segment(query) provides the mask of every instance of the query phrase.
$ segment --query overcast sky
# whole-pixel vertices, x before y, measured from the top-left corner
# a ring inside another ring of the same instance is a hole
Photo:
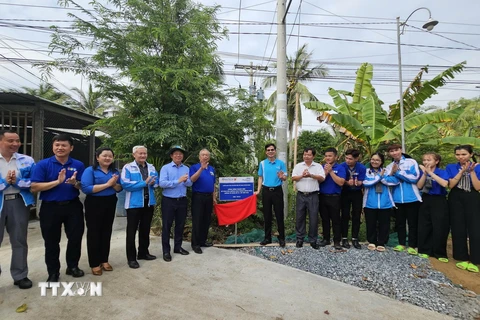
[[[434,1],[412,0],[393,1],[377,0],[360,1],[334,0],[292,0],[287,19],[287,54],[292,56],[299,46],[307,43],[315,64],[324,64],[329,70],[329,77],[306,83],[310,89],[321,101],[332,103],[327,91],[329,87],[352,91],[356,70],[361,63],[368,62],[374,65],[374,85],[380,98],[388,105],[399,99],[395,17],[400,16],[402,23],[411,12],[424,5],[431,10],[432,17],[440,22],[431,33],[421,31],[421,26],[429,19],[428,10],[420,10],[413,14],[401,38],[404,88],[423,65],[430,65],[430,72],[425,78],[430,79],[446,68],[462,61],[467,60],[467,69],[452,82],[439,90],[439,94],[427,101],[427,105],[445,106],[447,102],[461,97],[470,98],[480,95],[476,85],[480,85],[480,23],[477,16],[480,11],[480,0],[440,0]],[[18,89],[23,86],[36,87],[40,83],[39,72],[21,59],[50,60],[47,51],[51,33],[46,30],[38,30],[38,26],[47,27],[53,24],[68,26],[69,22],[61,22],[57,20],[72,20],[66,15],[69,10],[59,9],[56,0],[0,0],[0,90]],[[257,66],[270,66],[276,59],[276,1],[248,0],[202,0],[197,2],[207,5],[222,5],[217,18],[231,33],[228,38],[218,43],[218,52],[224,61],[228,87],[249,87],[249,77],[245,71],[233,68],[235,64],[253,64]],[[72,87],[87,87],[87,80],[70,74],[57,73],[52,83],[60,90],[75,95],[68,90]],[[309,111],[304,111],[304,130],[316,130],[319,126],[315,115]],[[267,73],[259,72],[255,74],[254,80],[259,88],[264,75],[275,71],[270,68]],[[77,1],[88,9],[88,0]],[[267,97],[273,90],[268,88],[265,92]],[[51,21],[34,21],[30,20],[55,20]]]

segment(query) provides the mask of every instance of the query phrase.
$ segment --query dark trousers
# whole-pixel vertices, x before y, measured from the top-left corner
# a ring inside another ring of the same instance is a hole
[[[64,226],[65,232],[68,240],[67,245],[66,256],[67,268],[73,268],[78,267],[78,263],[81,255],[81,244],[84,231],[84,216],[82,203],[77,198],[68,202],[42,202],[40,210],[40,225],[45,247],[45,261],[49,275],[59,273],[60,267],[59,254],[60,256],[60,246],[62,223]]]
[[[149,247],[150,241],[149,237],[152,218],[153,218],[154,206],[148,206],[148,203],[142,208],[127,209],[126,247],[127,260],[132,261],[137,260],[137,252],[135,246],[135,239],[137,230],[138,228],[138,256],[144,256],[149,254]]]
[[[212,193],[203,193],[193,192],[192,195],[191,209],[192,211],[192,234],[191,243],[192,247],[198,247],[204,245],[207,240],[209,227],[210,227],[212,211],[213,207],[213,197]]]
[[[318,235],[318,209],[319,203],[318,192],[313,192],[307,195],[305,195],[298,191],[296,198],[296,239],[302,241],[303,241],[306,233],[306,216],[308,211],[309,226],[308,237],[308,241],[311,243],[317,241]]]
[[[265,227],[264,226],[266,240],[271,240],[272,236],[272,221],[273,219],[272,206],[275,214],[279,236],[279,240],[285,240],[284,215],[284,207],[283,192],[282,187],[278,187],[274,188],[262,187],[262,199],[263,211]]]
[[[451,226],[453,250],[453,259],[461,261],[470,261],[474,264],[480,264],[480,193],[473,190],[470,192],[466,192],[458,188],[453,188],[450,192],[448,199]],[[467,236],[469,240],[469,252],[467,244]]]
[[[398,236],[399,244],[405,246],[406,244],[406,225],[408,220],[408,234],[409,238],[408,245],[413,248],[417,247],[418,229],[418,210],[420,205],[419,201],[408,203],[397,203],[396,205],[397,209],[395,209],[395,226]]]
[[[391,208],[387,209],[376,209],[364,208],[366,222],[367,234],[367,241],[378,246],[384,246],[388,242],[390,223],[390,217],[392,210]]]
[[[360,228],[362,208],[363,202],[363,197],[362,190],[344,190],[341,195],[341,219],[342,229],[341,227],[342,238],[347,238],[349,226],[350,216],[352,221],[352,239],[358,239],[359,232]]]
[[[87,196],[84,203],[85,207],[85,218],[87,229],[87,247],[89,264],[91,268],[98,267],[101,263],[108,262],[113,221],[114,221],[117,198],[115,194],[110,196]]]
[[[162,199],[162,245],[163,253],[170,253],[171,248],[170,243],[170,235],[173,224],[175,221],[174,236],[174,251],[180,250],[182,244],[184,227],[187,214],[187,197],[175,198],[170,198],[163,196]]]
[[[330,228],[333,227],[333,237],[334,243],[340,243],[341,237],[341,228],[340,205],[340,195],[337,194],[333,195],[320,194],[319,201],[319,205],[320,215],[322,220],[323,238],[328,242],[330,242]]]
[[[418,236],[418,252],[439,258],[447,258],[447,253],[446,251],[448,235],[450,230],[450,226],[447,201],[445,196],[423,194],[422,199],[423,201],[419,209]]]

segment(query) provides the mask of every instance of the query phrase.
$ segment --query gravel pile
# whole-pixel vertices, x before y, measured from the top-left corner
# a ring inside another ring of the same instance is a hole
[[[432,268],[429,260],[409,255],[405,252],[398,253],[388,248],[386,252],[369,251],[364,245],[361,250],[351,248],[345,252],[336,252],[329,246],[315,250],[310,247],[296,248],[292,245],[285,248],[275,247],[264,247],[244,248],[240,249],[242,252],[285,265],[355,286],[428,309],[462,319],[474,319],[480,315],[480,296],[455,285],[440,272]]]

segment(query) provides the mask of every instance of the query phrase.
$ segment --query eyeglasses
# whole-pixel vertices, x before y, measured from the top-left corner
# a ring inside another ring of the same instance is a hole
[[[381,162],[381,160],[379,159],[371,159],[371,162]]]
[[[275,151],[275,149],[266,149],[267,152]]]

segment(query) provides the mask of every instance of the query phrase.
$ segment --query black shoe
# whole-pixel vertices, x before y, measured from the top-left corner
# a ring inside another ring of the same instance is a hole
[[[352,238],[352,246],[353,244],[354,248],[359,249],[361,249],[361,246],[358,240],[357,239],[353,240]]]
[[[52,273],[54,274],[49,274],[47,281],[48,282],[59,282],[59,280],[60,274],[58,273]]]
[[[340,244],[340,242],[334,242],[334,249],[339,250],[343,250],[343,248]]]
[[[171,254],[169,253],[164,253],[163,256],[164,261],[169,262],[172,260]]]
[[[350,247],[350,243],[349,245],[348,239],[342,239],[342,244],[340,245],[344,248],[349,249]],[[352,244],[353,242],[355,240],[352,240]]]
[[[194,252],[198,254],[202,254],[203,252],[199,246],[193,246],[192,248]]]
[[[24,279],[14,281],[14,285],[16,285],[21,289],[28,289],[32,287],[32,281],[27,277],[23,278]]]
[[[296,243],[296,247],[299,248],[303,247],[303,241],[299,240],[297,240]]]
[[[287,245],[286,244],[285,240],[279,240],[279,243],[280,247],[284,247],[283,248]]]
[[[315,242],[311,242],[310,245],[313,249],[319,249],[320,245]]]
[[[139,263],[135,260],[131,260],[133,261],[128,261],[128,266],[133,269],[136,269],[140,267]]]
[[[261,243],[260,241],[260,245],[264,246],[268,244],[270,244],[273,242],[270,240],[264,239]]]
[[[319,245],[320,247],[324,247],[330,244],[330,241],[328,241],[324,239],[321,241],[320,241]]]
[[[75,268],[67,268],[66,270],[66,274],[75,277],[75,278],[82,277],[84,276],[84,272],[80,269],[77,267],[73,267]]]
[[[188,255],[189,253],[188,251],[182,248],[179,249],[175,250],[174,249],[174,253],[178,253],[182,255]]]
[[[203,247],[209,247],[213,246],[213,243],[211,242],[206,241],[205,243],[200,246]]]
[[[149,254],[145,254],[147,255],[141,256],[140,255],[136,258],[139,260],[155,260],[157,257],[153,255]]]

